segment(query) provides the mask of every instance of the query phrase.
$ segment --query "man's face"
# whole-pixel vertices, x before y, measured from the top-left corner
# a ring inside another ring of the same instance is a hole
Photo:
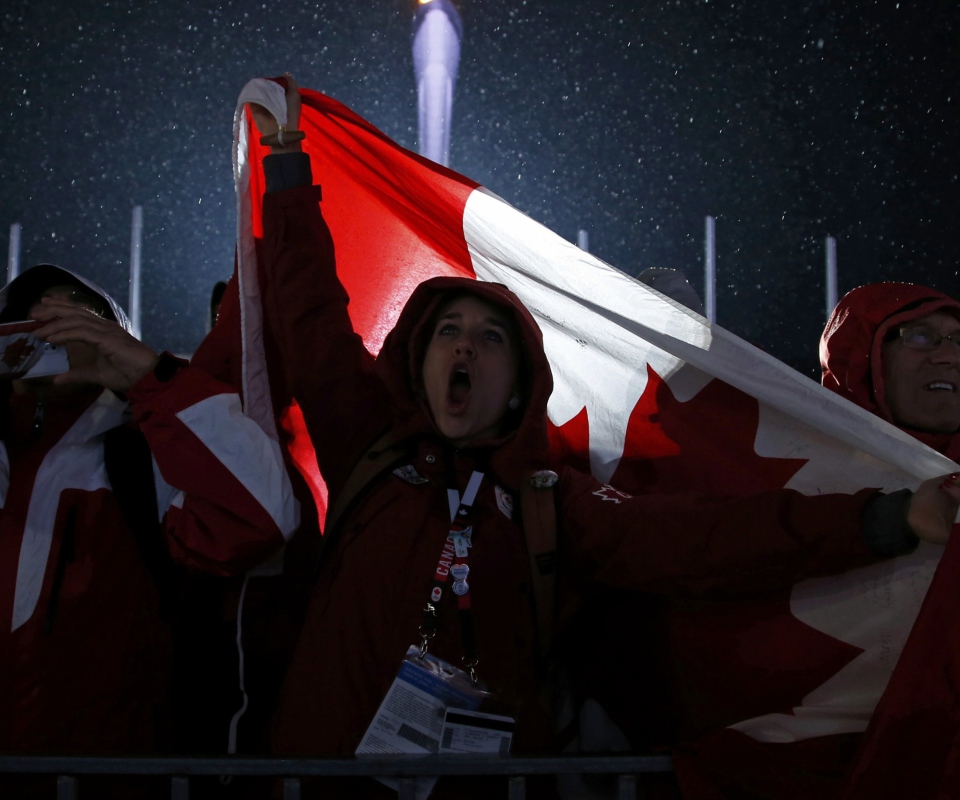
[[[507,312],[475,296],[465,295],[454,300],[442,308],[433,329],[423,362],[423,383],[429,407],[440,432],[455,445],[463,445],[479,439],[496,436],[517,384],[519,342],[514,341]]]
[[[882,362],[886,401],[894,420],[898,425],[922,431],[951,434],[960,430],[960,343],[960,320],[948,313],[936,312],[901,327],[901,331],[907,335],[884,344],[882,350]],[[945,336],[955,337],[955,342],[944,338],[934,349],[916,349],[908,346],[912,343],[930,342]]]

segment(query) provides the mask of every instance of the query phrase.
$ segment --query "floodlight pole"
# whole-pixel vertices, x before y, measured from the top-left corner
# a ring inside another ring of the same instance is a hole
[[[133,335],[139,339],[141,335],[141,256],[142,246],[143,212],[142,206],[136,205],[133,209],[131,233],[129,290],[129,316]]]
[[[825,240],[826,297],[826,317],[829,319],[838,302],[837,261],[837,254],[836,239],[831,236],[827,236]]]
[[[589,252],[589,234],[587,230],[583,229],[579,229],[578,232],[577,243],[579,248],[585,252]]]
[[[7,284],[18,276],[19,272],[21,241],[21,225],[18,221],[10,226],[10,233],[8,255]]]
[[[704,253],[705,275],[704,279],[705,315],[710,322],[716,322],[716,253],[715,230],[715,217],[706,215],[705,222],[705,238]]]

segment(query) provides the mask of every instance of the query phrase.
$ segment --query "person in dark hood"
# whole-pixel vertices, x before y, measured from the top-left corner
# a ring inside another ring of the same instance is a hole
[[[491,710],[515,719],[512,753],[545,753],[553,747],[553,720],[544,699],[555,630],[563,626],[584,587],[595,583],[673,595],[738,592],[790,583],[804,575],[841,570],[876,559],[860,521],[877,492],[809,497],[785,490],[731,501],[690,495],[633,497],[567,466],[552,473],[547,428],[547,403],[553,384],[540,329],[520,300],[505,286],[462,278],[436,277],[416,287],[376,358],[369,353],[349,320],[347,295],[337,276],[332,237],[319,211],[320,192],[299,144],[278,144],[276,121],[264,108],[250,106],[256,123],[273,153],[264,160],[263,240],[258,258],[263,274],[265,325],[307,424],[331,498],[323,547],[307,617],[284,685],[273,748],[283,754],[352,756],[365,741],[382,748],[382,708],[408,652],[426,652],[466,671],[489,689]],[[914,530],[894,531],[895,548],[916,546],[914,533],[945,542],[960,490],[941,479],[925,483],[909,503]],[[442,796],[492,796],[489,785],[473,780],[438,784]],[[299,91],[287,76],[288,122],[295,128],[299,117]],[[420,733],[419,742],[435,752],[441,736]],[[334,797],[335,787],[325,782],[322,797]]]
[[[960,345],[960,303],[941,292],[914,284],[889,282],[865,285],[852,290],[838,303],[821,337],[820,352],[823,385],[898,427],[955,461],[960,460]]]
[[[42,377],[16,376],[2,384],[5,423],[0,431],[0,569],[5,577],[0,588],[0,751],[28,753],[143,753],[153,751],[169,665],[170,642],[161,607],[172,562],[218,574],[247,568],[279,548],[295,527],[298,514],[278,447],[243,414],[235,390],[167,353],[158,354],[130,334],[126,316],[112,298],[93,283],[60,267],[42,264],[23,273],[0,291],[0,323],[36,321],[35,338],[67,350],[67,370]],[[91,790],[99,796],[133,797],[123,778]],[[28,785],[0,787],[27,796]]]

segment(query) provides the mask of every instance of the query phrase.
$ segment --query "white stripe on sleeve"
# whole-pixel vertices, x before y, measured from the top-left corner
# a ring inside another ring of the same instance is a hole
[[[156,460],[154,456],[152,459],[153,472],[158,512],[159,517],[158,522],[162,522],[167,511],[172,507],[182,508],[184,496],[184,494],[168,484],[163,478]]]
[[[269,438],[257,424],[243,413],[238,396],[234,394],[218,394],[203,400],[178,413],[177,417],[192,431],[268,513],[285,539],[289,539],[299,525],[300,509],[285,468],[279,443]]]

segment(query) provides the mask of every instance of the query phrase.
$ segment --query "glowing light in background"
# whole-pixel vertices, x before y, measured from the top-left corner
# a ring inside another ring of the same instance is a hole
[[[419,151],[421,155],[445,166],[449,164],[450,132],[453,96],[459,66],[462,25],[458,12],[450,0],[419,0],[420,5],[414,17],[412,38],[414,69],[418,92]]]

